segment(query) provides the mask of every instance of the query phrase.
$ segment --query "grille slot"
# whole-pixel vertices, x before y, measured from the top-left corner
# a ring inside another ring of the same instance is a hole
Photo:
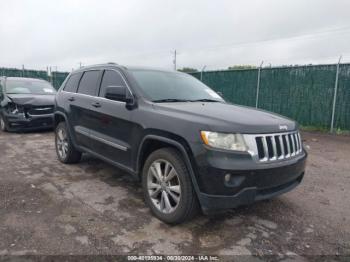
[[[277,154],[278,157],[281,157],[282,153],[281,143],[280,136],[274,136],[276,146]]]
[[[299,132],[292,132],[288,133],[278,134],[280,133],[272,134],[256,135],[254,141],[256,143],[256,147],[257,151],[256,154],[259,162],[273,161],[285,159],[293,157],[301,153],[302,151],[302,145],[301,138]]]
[[[262,141],[262,138],[260,137],[256,137],[256,141],[258,152],[259,159],[260,158],[264,158],[264,149]]]

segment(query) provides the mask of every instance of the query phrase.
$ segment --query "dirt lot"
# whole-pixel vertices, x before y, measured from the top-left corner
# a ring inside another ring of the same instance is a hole
[[[11,254],[158,254],[263,255],[277,255],[281,260],[298,255],[308,255],[331,254],[350,255],[350,137],[311,133],[304,133],[303,137],[309,149],[309,156],[307,172],[303,182],[297,189],[280,197],[211,217],[199,216],[191,222],[177,226],[169,226],[155,219],[144,204],[139,184],[122,172],[107,164],[87,156],[78,165],[63,165],[57,161],[54,149],[53,132],[17,134],[0,133],[0,255]]]

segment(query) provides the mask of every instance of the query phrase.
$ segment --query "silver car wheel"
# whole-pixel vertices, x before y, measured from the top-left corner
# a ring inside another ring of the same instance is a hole
[[[2,131],[5,131],[6,128],[5,123],[3,117],[0,117],[0,127]]]
[[[168,214],[174,212],[178,206],[180,202],[181,196],[181,189],[179,177],[175,169],[169,161],[165,160],[156,160],[150,165],[147,176],[147,183],[148,193],[151,200],[153,204],[160,212]]]
[[[65,130],[61,128],[60,127],[57,131],[56,136],[56,144],[58,153],[61,159],[65,159],[67,155],[68,151],[68,141],[67,134]]]

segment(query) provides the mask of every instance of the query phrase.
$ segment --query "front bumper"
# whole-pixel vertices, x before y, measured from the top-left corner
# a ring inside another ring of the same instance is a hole
[[[9,131],[15,132],[22,131],[28,131],[45,129],[49,129],[53,128],[54,124],[54,114],[36,115],[25,116],[24,114],[18,115],[7,114],[5,117],[7,123],[7,127]]]
[[[274,163],[264,164],[259,164],[254,162],[249,155],[245,154],[234,155],[223,152],[207,151],[197,156],[197,171],[196,178],[199,189],[198,197],[204,212],[209,213],[216,210],[233,208],[244,205],[252,204],[253,202],[274,197],[287,192],[291,190],[301,183],[304,176],[307,154],[304,149],[301,154],[294,158]],[[231,179],[225,181],[225,176],[229,174]]]

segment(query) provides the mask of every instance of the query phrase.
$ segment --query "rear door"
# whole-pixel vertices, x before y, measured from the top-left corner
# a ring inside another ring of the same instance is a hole
[[[130,146],[132,135],[133,124],[130,120],[131,116],[131,111],[126,108],[125,100],[123,101],[110,100],[105,98],[105,92],[107,87],[122,87],[125,89],[125,93],[130,91],[127,86],[127,84],[120,72],[116,70],[105,70],[102,79],[99,94],[99,102],[100,106],[95,110],[97,118],[96,117],[94,129],[91,133],[91,135],[95,140],[95,151],[99,154],[127,168],[131,166],[131,150]]]
[[[2,79],[0,77],[0,114],[1,116],[4,104],[4,100],[5,96],[4,91],[4,84]]]
[[[77,93],[73,97],[70,108],[71,109],[70,116],[70,121],[75,132],[76,140],[79,145],[84,147],[88,149],[93,149],[93,144],[94,140],[90,136],[91,130],[93,130],[98,123],[96,121],[96,103],[98,88],[102,72],[102,70],[90,70],[84,72],[81,78],[78,86]]]

